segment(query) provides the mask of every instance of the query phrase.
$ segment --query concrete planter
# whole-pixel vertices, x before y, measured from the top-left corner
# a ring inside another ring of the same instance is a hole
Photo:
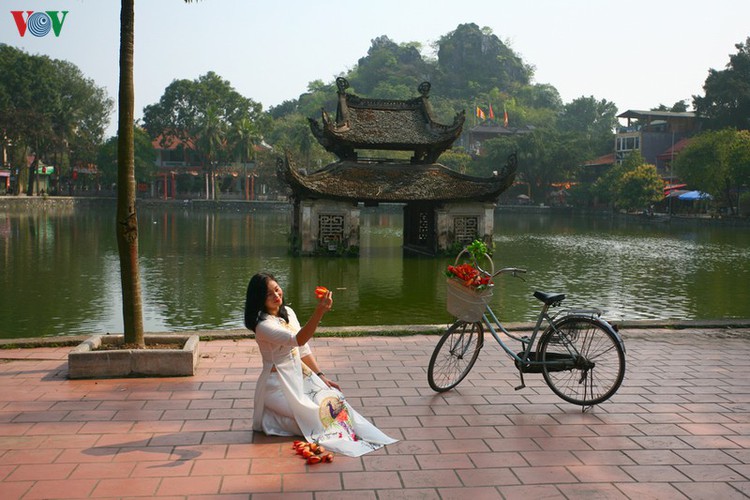
[[[102,344],[115,344],[123,342],[123,335],[98,335],[89,338],[72,350],[68,356],[68,378],[73,379],[96,378],[193,376],[199,359],[199,335],[147,335],[145,339],[146,344],[175,344],[175,349],[141,349],[97,350]]]

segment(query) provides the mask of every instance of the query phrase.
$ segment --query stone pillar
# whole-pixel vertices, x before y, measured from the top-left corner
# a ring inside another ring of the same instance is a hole
[[[298,205],[298,228],[292,228],[293,232],[297,231],[299,249],[300,255],[330,254],[341,255],[358,255],[360,242],[360,210],[357,204],[327,200],[301,200]]]
[[[482,202],[465,202],[463,203],[446,203],[443,207],[436,210],[437,239],[438,251],[442,253],[450,253],[455,251],[457,246],[467,244],[477,238],[491,244],[494,228],[494,204]]]

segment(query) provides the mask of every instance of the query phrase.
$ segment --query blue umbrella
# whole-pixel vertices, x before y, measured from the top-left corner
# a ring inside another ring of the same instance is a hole
[[[704,199],[709,200],[713,198],[710,194],[699,191],[688,191],[678,196],[678,200],[687,200],[691,201]]]

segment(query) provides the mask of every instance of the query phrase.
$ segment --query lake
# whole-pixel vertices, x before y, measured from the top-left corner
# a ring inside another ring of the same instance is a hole
[[[140,267],[142,275],[145,330],[152,332],[242,328],[245,289],[250,276],[261,269],[273,273],[284,289],[287,300],[304,320],[315,306],[314,288],[321,284],[334,291],[334,309],[324,318],[324,326],[427,324],[445,324],[452,319],[445,310],[446,295],[444,269],[454,258],[403,257],[401,249],[403,216],[400,207],[362,208],[360,258],[291,257],[287,247],[292,214],[286,206],[239,212],[211,212],[188,204],[139,207]],[[505,322],[522,322],[534,320],[540,304],[531,295],[536,290],[567,293],[567,307],[597,306],[605,310],[609,320],[746,318],[750,313],[750,231],[746,228],[647,223],[639,219],[564,215],[547,212],[509,213],[496,211],[494,260],[496,268],[513,266],[529,269],[524,281],[505,276],[497,280],[492,305]],[[33,210],[23,213],[0,211],[0,338],[23,338],[122,331],[119,265],[114,229],[115,206],[88,210]]]

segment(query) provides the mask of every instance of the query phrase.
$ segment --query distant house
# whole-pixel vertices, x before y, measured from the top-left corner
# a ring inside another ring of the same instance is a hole
[[[626,124],[617,128],[613,152],[587,162],[582,165],[581,181],[591,183],[597,179],[612,166],[621,163],[632,151],[638,151],[647,163],[656,166],[658,172],[667,184],[671,184],[675,181],[671,166],[673,160],[689,142],[691,137],[701,131],[701,121],[694,112],[647,111],[629,110],[617,116],[618,119],[626,120]]]
[[[203,168],[191,140],[184,143],[174,136],[164,136],[160,135],[151,142],[155,152],[155,163],[157,167],[156,178],[151,188],[151,196],[165,199],[176,198],[178,191],[178,178],[198,178],[203,172]],[[186,182],[184,180],[180,182],[183,192],[201,188],[202,183],[190,181]],[[144,191],[148,190],[147,186],[139,184],[138,191]]]
[[[589,161],[583,164],[579,178],[580,182],[585,183],[593,183],[615,164],[615,153],[609,153]]]
[[[465,149],[472,155],[477,156],[481,156],[483,152],[483,144],[486,140],[502,137],[506,137],[530,133],[535,127],[529,125],[521,128],[509,127],[504,126],[494,121],[486,120],[470,128],[467,133],[468,147]]]
[[[689,138],[683,138],[658,155],[655,164],[660,175],[671,183],[674,176],[672,169],[672,165],[673,161],[686,146],[690,143],[691,139]]]
[[[259,173],[255,162],[225,162],[210,166],[206,165],[197,152],[192,140],[183,141],[173,136],[160,136],[152,141],[155,152],[156,178],[151,188],[151,196],[164,199],[200,197],[216,198],[215,190],[220,192],[222,199],[237,199],[252,200],[265,198],[268,192],[267,179],[262,178],[256,183]],[[252,147],[258,153],[271,150],[270,146],[263,142]],[[149,189],[145,186],[139,186],[139,190]],[[210,181],[211,174],[215,177],[215,182]]]
[[[684,139],[691,137],[701,130],[701,121],[694,112],[645,111],[629,110],[617,116],[618,119],[626,120],[626,125],[618,127],[615,136],[615,161],[620,164],[630,152],[638,150],[647,163],[655,165],[660,173],[666,177],[666,163],[663,156],[666,151],[674,147]]]

